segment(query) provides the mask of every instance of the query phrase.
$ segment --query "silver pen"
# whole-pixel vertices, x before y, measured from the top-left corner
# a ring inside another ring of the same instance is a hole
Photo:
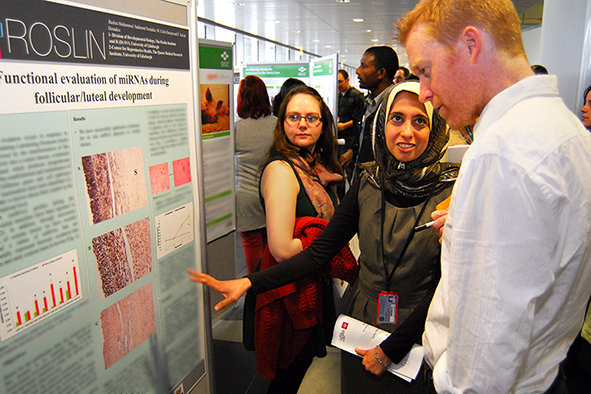
[[[415,233],[416,232],[424,230],[433,226],[434,222],[435,221],[430,221],[430,222],[420,225],[414,228]]]

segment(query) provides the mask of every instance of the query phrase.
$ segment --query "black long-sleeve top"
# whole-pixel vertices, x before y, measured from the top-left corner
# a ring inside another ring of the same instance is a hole
[[[309,275],[319,269],[333,258],[351,239],[358,232],[360,217],[358,198],[361,176],[354,183],[337,208],[333,217],[322,233],[309,248],[276,266],[247,276],[253,285],[250,290],[256,294],[291,283]],[[399,363],[406,355],[415,343],[421,343],[422,335],[430,302],[434,294],[437,283],[433,283],[412,313],[397,327],[396,331],[380,344],[381,348],[392,362]]]

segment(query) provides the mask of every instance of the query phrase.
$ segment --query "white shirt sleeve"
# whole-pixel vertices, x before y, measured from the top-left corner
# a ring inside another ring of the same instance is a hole
[[[555,217],[558,212],[552,212],[552,197],[549,190],[543,190],[538,182],[516,165],[495,155],[486,155],[469,162],[469,168],[464,168],[454,192],[453,206],[447,220],[443,244],[442,282],[430,311],[426,340],[431,346],[431,359],[436,361],[434,368],[434,380],[438,393],[508,393],[513,391],[520,365],[525,364],[532,340],[535,311],[543,301],[554,279],[554,267],[550,267],[552,251],[555,247]],[[440,324],[434,337],[429,336],[430,328]]]

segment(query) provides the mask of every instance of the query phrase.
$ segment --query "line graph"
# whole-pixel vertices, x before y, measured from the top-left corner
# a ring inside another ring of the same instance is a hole
[[[194,238],[193,203],[189,203],[155,217],[157,240],[157,258],[159,259],[188,243],[192,242]]]

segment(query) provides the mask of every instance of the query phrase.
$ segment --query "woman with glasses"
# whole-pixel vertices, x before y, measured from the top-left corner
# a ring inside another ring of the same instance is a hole
[[[293,235],[297,217],[319,217],[330,221],[337,204],[334,184],[343,179],[342,170],[337,161],[335,151],[336,142],[333,134],[334,122],[329,109],[315,89],[307,86],[301,86],[295,88],[287,94],[279,110],[273,141],[263,165],[260,186],[261,199],[266,215],[268,250],[274,259],[279,263],[303,250],[302,241]],[[324,320],[328,320],[328,337],[319,324],[311,330],[309,339],[292,344],[288,341],[298,342],[290,338],[276,338],[278,329],[260,322],[268,316],[258,311],[255,329],[255,345],[257,356],[257,371],[267,379],[272,380],[267,393],[296,393],[307,370],[315,356],[326,356],[325,342],[330,343],[332,324],[335,318],[331,283],[323,279],[321,289]],[[271,348],[280,353],[279,358],[275,361]],[[280,341],[280,349],[272,347]],[[290,363],[294,355],[296,359]]]
[[[399,363],[416,343],[420,344],[428,308],[439,280],[440,242],[434,230],[414,230],[431,220],[430,213],[449,197],[459,168],[453,163],[440,163],[449,137],[447,125],[430,104],[419,102],[419,82],[402,82],[387,91],[373,126],[375,161],[363,165],[361,173],[343,199],[331,221],[313,244],[304,251],[274,267],[239,280],[220,282],[207,275],[191,272],[193,281],[207,284],[227,298],[216,306],[217,310],[234,301],[250,288],[255,293],[281,286],[319,269],[357,233],[359,240],[359,277],[352,290],[348,315],[392,333],[387,339],[373,349],[356,349],[360,357],[343,352],[341,359],[341,393],[423,393],[426,386],[421,374],[411,383],[385,372],[390,363]],[[379,309],[379,302],[390,301],[389,296],[396,294],[387,308]]]

